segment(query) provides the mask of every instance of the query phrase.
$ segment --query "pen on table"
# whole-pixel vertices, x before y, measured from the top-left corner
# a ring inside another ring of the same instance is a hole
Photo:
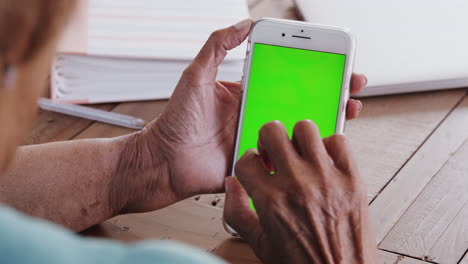
[[[83,106],[64,103],[55,103],[49,99],[43,98],[38,99],[38,104],[41,109],[60,113],[83,118],[97,121],[110,124],[135,129],[140,129],[144,128],[146,124],[145,120],[126,115],[110,112]]]

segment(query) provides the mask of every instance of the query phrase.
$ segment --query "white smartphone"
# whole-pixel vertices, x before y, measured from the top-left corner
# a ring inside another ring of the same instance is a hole
[[[256,22],[249,36],[242,80],[243,94],[234,152],[231,175],[235,176],[234,165],[247,149],[257,148],[258,132],[265,123],[276,120],[281,121],[285,126],[290,136],[295,123],[308,118],[316,123],[323,138],[330,136],[336,133],[343,133],[346,115],[346,105],[349,98],[349,90],[352,72],[355,46],[355,42],[350,32],[345,29],[330,27],[295,21],[265,18]],[[233,234],[237,234],[231,227],[225,225],[226,230]]]

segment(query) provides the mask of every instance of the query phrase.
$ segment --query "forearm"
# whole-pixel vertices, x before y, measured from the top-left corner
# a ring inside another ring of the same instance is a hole
[[[136,173],[135,169],[127,165],[134,163],[134,157],[125,157],[133,152],[135,133],[129,136],[111,139],[97,139],[70,141],[22,147],[18,148],[11,167],[0,179],[0,197],[2,202],[17,209],[33,216],[44,218],[75,230],[81,230],[115,216],[123,208],[138,185],[144,184],[138,176],[134,182],[130,179],[124,179],[119,173],[119,167],[124,166]],[[124,177],[131,177],[127,173]]]

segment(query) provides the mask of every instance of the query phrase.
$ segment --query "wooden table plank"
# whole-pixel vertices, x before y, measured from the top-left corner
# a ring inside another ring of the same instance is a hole
[[[58,141],[69,140],[91,125],[96,122],[89,120],[47,111],[39,110],[38,115],[34,121],[29,137],[25,141],[25,145],[46,143]],[[103,104],[94,106],[99,109],[106,110],[111,110],[118,104]]]
[[[220,193],[218,194],[210,194],[200,195],[193,197],[193,200],[196,202],[210,206],[212,206],[218,208],[224,208],[225,200],[225,195],[224,193]]]
[[[447,161],[443,167],[424,189],[421,193],[413,192],[418,197],[396,224],[380,245],[380,248],[442,263],[456,263],[463,255],[468,247],[468,164],[468,98],[463,109],[465,127],[451,127],[465,131],[465,141],[462,147]],[[393,216],[395,212],[387,211],[386,213]],[[443,151],[442,146],[438,146],[437,151]],[[398,196],[405,196],[405,193],[398,192]],[[446,134],[447,141],[451,136]],[[450,117],[454,117],[455,113]]]
[[[350,139],[362,174],[366,180],[369,200],[372,200],[411,157],[414,153],[431,134],[450,112],[465,94],[465,90],[453,90],[430,93],[424,93],[405,95],[370,98],[362,100],[364,107],[361,115],[355,120],[348,122],[345,133]]]
[[[463,101],[428,139],[421,147],[412,158],[401,170],[398,174],[370,206],[371,216],[376,230],[377,242],[382,241],[385,236],[392,227],[416,198],[426,185],[445,163],[450,157],[463,143],[468,136],[468,96]],[[380,155],[379,159],[386,159],[391,158]],[[377,169],[374,173],[381,174]],[[379,148],[385,148],[383,145]]]
[[[427,262],[403,256],[397,254],[384,251],[380,250],[379,255],[381,263],[388,264],[420,264],[429,263]]]
[[[468,264],[468,252],[465,252],[465,257],[458,263],[461,264]]]
[[[224,231],[222,224],[222,210],[199,204],[189,200],[178,203],[166,208],[153,212],[141,214],[122,215],[106,221],[131,234],[140,240],[149,239],[165,240],[167,239],[180,241],[200,248],[205,250],[212,251],[216,249],[218,245],[231,236]]]
[[[454,219],[447,229],[439,239],[431,250],[428,256],[436,256],[435,259],[440,263],[456,263],[461,257],[456,258],[455,256],[460,256],[460,251],[463,256],[463,250],[468,250],[468,203],[465,203],[464,208],[460,212]]]

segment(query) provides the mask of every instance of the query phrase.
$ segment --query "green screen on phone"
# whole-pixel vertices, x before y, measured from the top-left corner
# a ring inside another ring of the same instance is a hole
[[[239,140],[238,159],[242,156],[247,149],[257,148],[258,134],[261,127],[267,122],[278,120],[284,124],[290,137],[295,123],[301,120],[309,119],[317,123],[322,139],[335,133],[343,79],[346,61],[346,55],[255,43],[253,47],[252,59],[244,108],[244,115],[241,121],[241,129]]]
[[[249,148],[257,148],[258,134],[261,127],[267,122],[278,120],[284,124],[291,138],[294,124],[301,120],[310,119],[316,123],[323,139],[335,133],[340,101],[342,84],[346,60],[346,55],[255,43],[253,49],[251,66],[243,118],[240,124],[241,128],[238,156],[239,159]]]

